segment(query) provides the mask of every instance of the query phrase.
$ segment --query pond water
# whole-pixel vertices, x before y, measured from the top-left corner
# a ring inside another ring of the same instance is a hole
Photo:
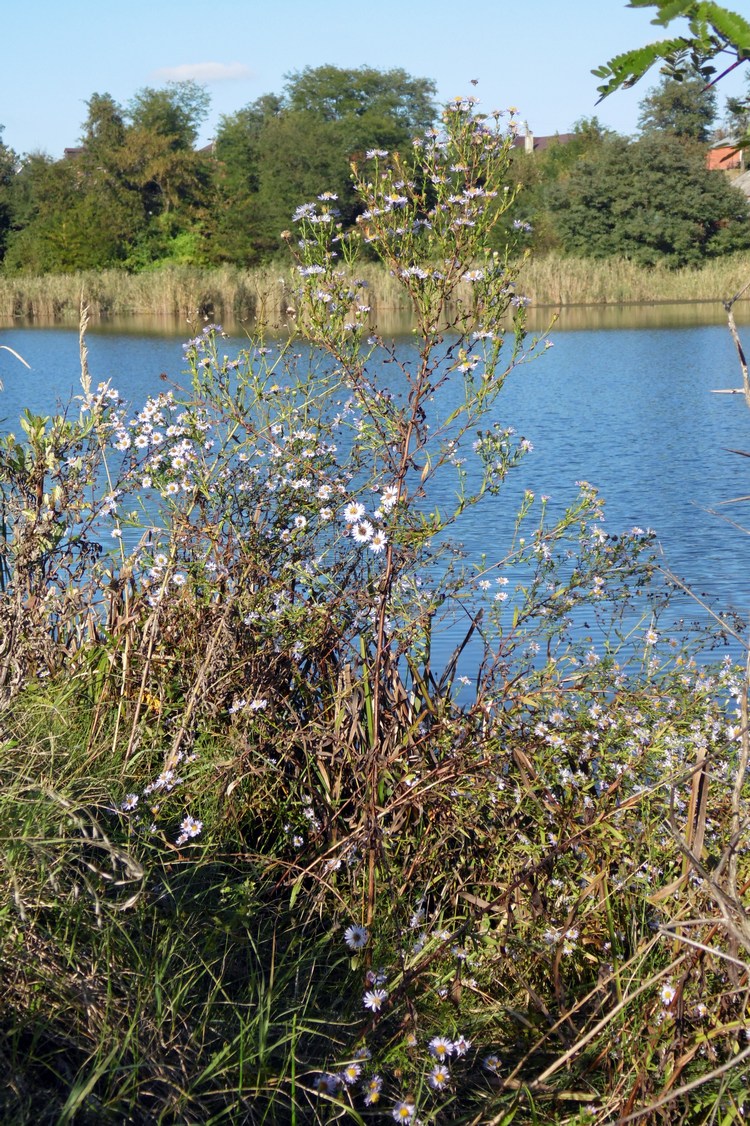
[[[554,345],[542,357],[512,373],[495,407],[496,418],[533,442],[534,449],[517,472],[513,485],[549,495],[557,508],[574,499],[576,480],[584,479],[596,486],[607,500],[607,525],[612,533],[638,525],[656,530],[667,566],[719,609],[734,609],[746,618],[750,612],[750,540],[741,525],[750,526],[750,502],[724,503],[750,494],[750,460],[728,451],[750,449],[750,414],[742,395],[712,394],[713,389],[736,388],[742,382],[736,353],[721,315],[692,305],[685,324],[684,308],[594,311],[592,323],[584,326],[579,315],[561,318],[550,334]],[[0,344],[10,345],[31,364],[30,372],[0,350],[0,418],[3,431],[18,430],[17,419],[23,408],[46,414],[79,391],[78,339],[75,330],[56,327],[0,328]],[[87,341],[93,380],[108,379],[134,405],[163,387],[162,373],[179,382],[184,372],[180,327],[132,324],[92,327]],[[496,554],[503,550],[504,510],[480,510],[467,514],[461,537],[470,553]],[[225,343],[227,353],[243,345],[239,334]]]

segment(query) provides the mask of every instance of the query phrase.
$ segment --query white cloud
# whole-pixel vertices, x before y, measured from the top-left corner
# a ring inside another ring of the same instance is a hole
[[[194,80],[200,82],[210,82],[230,80],[245,79],[252,77],[252,72],[249,67],[238,62],[229,63],[211,62],[200,62],[192,64],[182,64],[171,67],[164,67],[154,71],[152,77],[162,81],[177,81]]]

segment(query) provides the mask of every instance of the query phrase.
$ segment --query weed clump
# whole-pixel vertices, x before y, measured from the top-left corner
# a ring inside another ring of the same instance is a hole
[[[510,205],[513,116],[479,114],[470,98],[446,107],[443,130],[417,140],[410,155],[371,152],[352,171],[365,208],[357,232],[342,232],[330,192],[299,208],[287,239],[297,262],[283,342],[261,329],[238,357],[224,355],[221,326],[207,324],[185,345],[190,387],[170,389],[131,409],[111,386],[85,387],[74,417],[24,420],[25,442],[6,438],[0,454],[4,525],[0,614],[12,642],[0,651],[4,889],[0,954],[6,986],[0,1048],[8,1120],[51,1122],[601,1122],[674,1110],[741,1115],[745,1097],[745,852],[746,681],[727,661],[709,670],[662,630],[650,532],[608,533],[597,490],[581,481],[577,501],[563,513],[526,491],[503,542],[471,561],[455,541],[464,512],[503,495],[531,447],[498,419],[503,382],[546,347],[527,334],[521,253],[485,253],[489,233]],[[366,289],[355,273],[360,246],[371,246],[411,301],[417,326],[412,347],[398,349],[371,329]],[[638,644],[622,642],[646,607]],[[573,628],[585,609],[590,635]]]

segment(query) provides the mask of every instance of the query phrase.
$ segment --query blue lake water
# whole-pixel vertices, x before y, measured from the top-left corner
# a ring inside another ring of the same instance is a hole
[[[653,315],[642,327],[610,328],[600,319],[596,327],[566,329],[564,321],[552,333],[553,347],[540,358],[512,373],[493,411],[497,419],[532,441],[534,449],[514,475],[512,492],[524,488],[550,495],[556,508],[574,499],[576,481],[583,478],[596,486],[607,500],[607,525],[612,533],[637,525],[656,529],[667,566],[720,609],[733,608],[745,617],[750,616],[750,540],[745,532],[710,511],[729,499],[750,495],[750,460],[728,452],[729,448],[750,451],[750,413],[741,395],[712,395],[712,389],[737,387],[741,382],[737,357],[726,327],[721,324],[653,324]],[[79,391],[78,337],[73,329],[41,328],[0,328],[0,342],[17,350],[31,366],[30,372],[0,350],[0,418],[3,431],[18,430],[17,419],[23,408],[47,414]],[[89,331],[89,361],[94,382],[109,378],[124,397],[137,405],[148,395],[164,388],[161,374],[185,383],[180,331],[133,332],[110,326]],[[469,553],[496,555],[503,550],[502,536],[507,522],[502,498],[494,512],[491,506],[468,513],[460,533]],[[750,528],[750,501],[718,508],[725,518]],[[228,354],[246,343],[240,336],[225,342]]]

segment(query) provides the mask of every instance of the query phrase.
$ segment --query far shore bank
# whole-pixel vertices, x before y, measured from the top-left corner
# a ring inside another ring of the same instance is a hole
[[[57,275],[0,277],[0,326],[40,323],[77,323],[82,299],[87,304],[91,321],[136,317],[179,319],[182,323],[204,317],[240,325],[259,320],[272,324],[287,320],[287,309],[294,305],[294,270],[272,265],[261,269],[247,270],[229,266],[213,269],[174,265],[132,275],[116,270]],[[750,252],[711,261],[698,269],[641,268],[624,259],[590,260],[549,255],[531,261],[524,267],[520,287],[543,321],[545,312],[572,308],[719,304],[732,298],[750,284]],[[402,290],[384,268],[365,263],[357,268],[357,276],[367,283],[367,298],[377,322],[397,321],[409,315]],[[750,288],[740,302],[750,308]]]

